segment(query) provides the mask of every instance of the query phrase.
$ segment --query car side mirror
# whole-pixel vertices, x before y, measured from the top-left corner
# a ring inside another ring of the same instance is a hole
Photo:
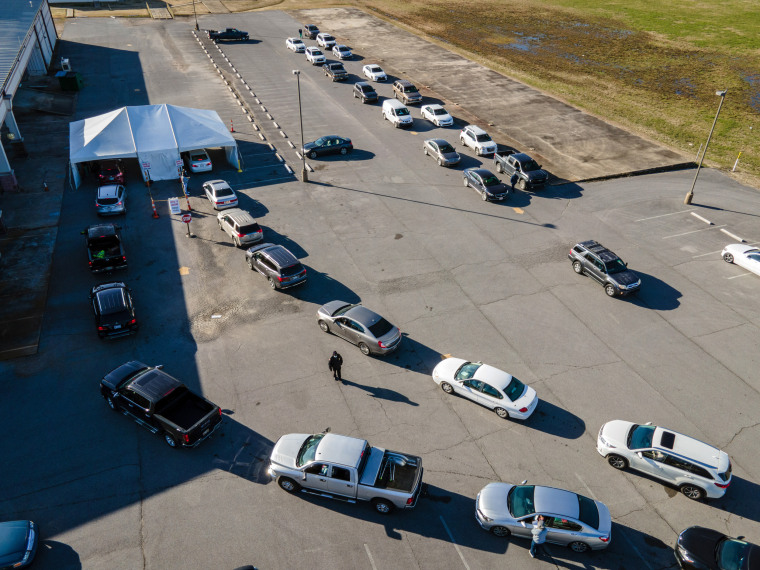
[[[639,458],[643,458],[643,453],[641,452],[636,452],[636,454]]]
[[[521,483],[521,485],[523,485],[527,483],[529,481],[527,480],[523,480]]]
[[[307,475],[306,471],[303,471],[302,476],[302,480],[306,481],[305,480],[307,479]]]
[[[162,364],[155,366],[155,369],[159,370],[163,369],[164,365]]]

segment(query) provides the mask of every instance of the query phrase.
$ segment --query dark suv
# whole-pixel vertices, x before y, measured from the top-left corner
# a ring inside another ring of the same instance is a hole
[[[422,96],[419,92],[416,86],[407,80],[396,80],[393,85],[393,89],[394,97],[406,105],[421,103],[422,99]]]
[[[570,251],[568,255],[574,270],[578,275],[587,274],[604,286],[606,294],[611,297],[618,295],[623,296],[636,292],[640,289],[641,281],[636,274],[628,269],[626,264],[614,253],[595,241],[590,240],[576,244]]]
[[[374,102],[378,101],[378,95],[373,86],[366,82],[358,82],[354,84],[353,93],[354,98],[359,98],[363,103]]]
[[[246,252],[246,260],[249,267],[253,270],[257,271],[266,277],[272,289],[283,289],[306,283],[307,278],[306,269],[291,252],[282,246],[269,243],[265,243],[249,248]]]
[[[304,24],[303,30],[303,34],[305,38],[312,39],[316,39],[316,37],[320,32],[319,28],[313,24]]]
[[[110,282],[93,287],[90,294],[98,334],[100,338],[114,338],[137,333],[138,325],[130,290],[123,282]]]

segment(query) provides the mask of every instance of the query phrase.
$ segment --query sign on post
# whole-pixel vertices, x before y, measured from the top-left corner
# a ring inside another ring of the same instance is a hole
[[[177,197],[171,197],[173,198],[169,198],[169,205],[171,214],[180,214],[181,212],[179,202],[179,198]]]
[[[192,217],[190,213],[185,213],[184,215],[183,213],[181,218],[184,223],[189,224],[191,221]]]
[[[147,162],[142,162],[142,167],[145,169],[150,169],[150,162],[145,161]]]

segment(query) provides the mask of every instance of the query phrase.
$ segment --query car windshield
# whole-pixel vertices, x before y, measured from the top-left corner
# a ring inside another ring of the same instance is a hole
[[[312,49],[310,53],[314,56],[319,56],[324,54],[320,51],[321,50],[316,49]]]
[[[216,188],[215,193],[216,196],[219,197],[233,196],[234,195],[233,191],[229,188]]]
[[[483,182],[485,186],[494,186],[500,184],[499,180],[496,176],[492,175],[487,175],[483,177]]]
[[[296,264],[286,267],[281,270],[281,275],[284,277],[289,277],[297,275],[303,271],[303,267],[300,263],[296,263]]]
[[[509,492],[507,498],[507,504],[510,514],[515,518],[521,518],[535,513],[534,496],[535,486],[514,486]]]
[[[323,37],[323,40],[326,41],[334,41],[334,38],[330,35],[325,34]]]
[[[314,143],[315,145],[320,146],[324,145],[329,139],[326,137],[319,137]]]
[[[338,48],[338,51],[344,52],[348,52],[349,50],[349,48],[345,46],[342,46]]]
[[[475,363],[467,362],[458,369],[455,375],[455,379],[460,380],[467,380],[473,377],[475,373],[482,364],[483,363]]]
[[[586,497],[579,495],[577,495],[579,503],[579,520],[585,524],[593,528],[598,530],[599,526],[599,514],[597,505],[594,501]]]
[[[406,108],[400,108],[402,109],[397,109],[396,112],[397,116],[405,116],[410,115],[410,111]]]
[[[373,66],[369,68],[369,71],[372,73],[382,73],[382,69],[380,67],[376,66]]]
[[[448,114],[446,110],[443,108],[435,108],[434,110],[434,114],[437,115],[446,115]]]
[[[374,336],[379,339],[384,336],[394,328],[393,325],[383,318],[381,317],[377,322],[372,325],[368,327]]]
[[[608,262],[604,263],[607,270],[607,274],[614,274],[622,272],[627,270],[627,268],[623,261],[618,258],[613,261]]]
[[[724,570],[740,570],[747,567],[745,565],[749,555],[750,545],[743,541],[725,537],[718,542],[715,551],[715,557],[719,567]]]
[[[492,140],[490,136],[486,133],[484,133],[476,135],[476,140],[479,142],[487,142]]]
[[[367,85],[360,86],[360,88],[365,94],[375,93],[375,91],[371,86]]]
[[[513,376],[512,379],[508,386],[503,391],[512,402],[516,401],[517,399],[521,397],[525,390],[525,385]]]
[[[321,440],[326,435],[322,433],[320,434],[316,434],[308,437],[301,447],[297,456],[296,465],[299,467],[314,460],[315,458],[317,448]]]
[[[527,172],[529,171],[533,171],[541,169],[540,168],[540,166],[535,162],[536,161],[531,159],[521,164],[522,169]]]
[[[441,153],[453,153],[456,151],[455,150],[451,144],[447,143],[445,144],[439,145],[439,149]]]
[[[342,64],[332,64],[331,69],[334,71],[344,71],[344,68]]]
[[[344,314],[349,310],[354,307],[359,305],[350,304],[348,304],[341,307],[334,312],[331,316],[335,317],[340,316]]]
[[[627,445],[629,449],[642,449],[651,447],[655,426],[641,425],[634,425],[628,434]]]

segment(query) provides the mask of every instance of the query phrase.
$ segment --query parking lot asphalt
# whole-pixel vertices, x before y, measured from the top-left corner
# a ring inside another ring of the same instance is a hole
[[[65,29],[68,54],[91,55],[89,90],[76,113],[94,115],[114,105],[164,102],[216,110],[225,122],[233,119],[247,167],[239,173],[224,164],[222,152],[212,152],[214,172],[191,178],[192,239],[165,201],[179,192],[176,181],[153,186],[161,218],[151,218],[148,194],[133,166],[128,171],[129,213],[122,223],[131,268],[114,276],[132,286],[142,327],[137,336],[109,343],[97,341],[85,295],[98,280],[87,272],[79,229],[94,220],[92,182],[64,195],[39,354],[0,363],[0,387],[7,434],[0,447],[6,465],[0,485],[0,519],[31,518],[42,528],[39,568],[234,568],[250,563],[262,568],[472,568],[529,567],[528,542],[503,540],[485,533],[474,521],[474,496],[488,481],[529,482],[567,488],[607,503],[615,521],[610,548],[587,556],[549,545],[548,568],[673,568],[672,546],[679,531],[696,523],[760,542],[756,411],[760,402],[755,343],[760,323],[759,278],[720,260],[720,249],[735,236],[757,243],[758,193],[708,169],[702,172],[691,207],[681,204],[693,173],[671,172],[596,183],[556,185],[538,193],[518,192],[505,203],[486,203],[462,184],[461,169],[487,161],[464,150],[461,166],[443,170],[422,153],[422,139],[436,135],[455,141],[457,129],[434,129],[417,119],[411,133],[390,128],[375,105],[363,105],[351,96],[349,84],[332,83],[284,45],[299,21],[275,11],[199,18],[202,28],[239,27],[251,32],[251,42],[220,45],[221,52],[259,100],[255,129],[185,21],[151,22],[124,19],[76,20]],[[383,517],[367,507],[284,493],[265,476],[267,455],[281,434],[328,429],[422,457],[429,491],[414,510]],[[732,456],[735,479],[723,500],[697,504],[652,479],[611,469],[594,449],[599,425],[614,418],[662,424],[720,446]],[[160,365],[224,409],[222,433],[195,450],[176,451],[105,406],[96,389],[102,375],[131,358]],[[242,255],[217,228],[214,212],[199,191],[202,179],[227,178],[264,229],[266,240],[286,245],[307,266],[309,284],[280,294],[247,268]],[[442,393],[429,374],[445,354],[483,361],[508,371],[536,389],[541,400],[535,415],[525,423],[506,421],[468,401]],[[316,307],[335,298],[363,302],[399,326],[405,335],[400,350],[385,358],[366,358],[354,347],[317,328]],[[566,253],[575,242],[593,237],[617,252],[643,279],[641,294],[627,299],[608,299],[601,288],[572,272]],[[298,167],[299,108],[293,69],[300,69],[305,139],[333,133],[351,137],[357,150],[349,156],[309,160],[311,183],[303,185],[282,166]],[[344,383],[334,382],[325,365],[333,349],[344,354]],[[363,60],[347,63],[353,81]]]

